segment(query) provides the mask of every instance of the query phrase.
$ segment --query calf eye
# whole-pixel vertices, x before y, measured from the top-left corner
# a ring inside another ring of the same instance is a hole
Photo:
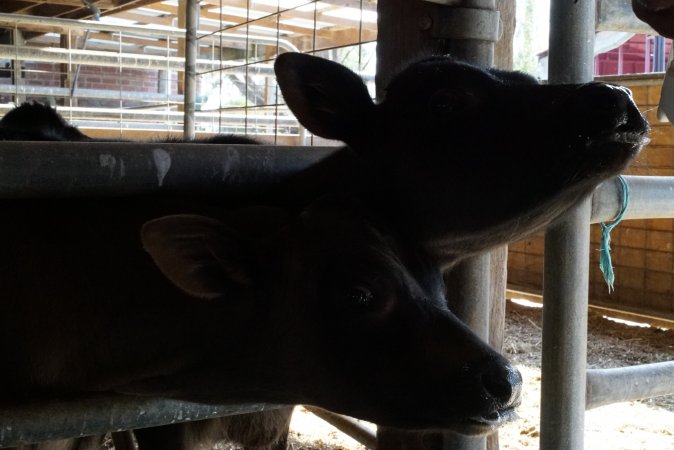
[[[366,288],[361,286],[357,286],[349,290],[346,295],[347,306],[352,309],[357,310],[364,310],[369,308],[374,300],[374,296],[370,290]]]

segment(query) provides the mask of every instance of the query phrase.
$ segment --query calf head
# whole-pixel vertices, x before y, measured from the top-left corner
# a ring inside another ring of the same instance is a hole
[[[375,104],[358,76],[339,64],[307,55],[287,53],[278,57],[275,67],[277,78],[287,104],[304,126],[319,136],[343,141],[362,159],[369,170],[361,189],[371,194],[374,207],[389,213],[405,233],[425,243],[429,251],[444,262],[517,239],[549,223],[606,179],[621,172],[644,144],[648,125],[637,109],[627,88],[598,83],[575,85],[540,85],[532,78],[522,73],[480,69],[448,58],[438,57],[417,61],[392,78],[382,102]]]
[[[0,140],[43,141],[81,141],[90,139],[76,128],[68,124],[51,106],[33,102],[27,102],[5,114],[0,121]]]
[[[311,404],[390,426],[413,428],[450,428],[463,433],[484,433],[512,418],[520,397],[521,376],[504,358],[480,340],[447,309],[441,275],[423,250],[408,244],[352,203],[326,199],[307,208],[296,218],[277,221],[276,234],[244,239],[224,223],[198,216],[169,216],[149,222],[142,228],[144,245],[164,274],[189,295],[213,302],[236,304],[250,312],[235,317],[250,316],[256,332],[233,334],[231,327],[222,331],[222,341],[210,343],[214,352],[223,352],[230,361],[235,350],[237,365],[250,370],[233,371],[229,364],[189,369],[166,384],[137,386],[133,391],[210,402],[237,400]]]

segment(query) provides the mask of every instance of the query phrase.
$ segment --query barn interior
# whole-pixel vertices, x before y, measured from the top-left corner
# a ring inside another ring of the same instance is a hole
[[[0,117],[25,101],[52,104],[65,119],[91,137],[110,139],[160,139],[183,136],[186,120],[185,43],[189,0],[4,0],[0,2]],[[291,51],[309,53],[340,62],[360,75],[374,98],[377,66],[378,6],[377,0],[199,0],[195,69],[193,131],[197,138],[223,134],[247,135],[275,145],[304,146],[335,146],[341,143],[318,138],[302,127],[286,107],[274,78],[273,63],[278,54]],[[613,293],[608,292],[599,267],[600,226],[594,224],[590,231],[589,278],[590,305],[619,317],[667,328],[674,328],[674,220],[670,211],[624,222],[611,236],[617,287]],[[652,126],[651,141],[627,175],[643,177],[664,177],[658,181],[671,183],[674,172],[674,135],[670,124],[657,115],[665,69],[655,62],[670,63],[671,40],[656,41],[652,30],[644,30],[643,44],[625,43],[595,57],[595,66],[610,65],[625,67],[632,51],[639,53],[635,60],[648,59],[649,73],[601,75],[598,79],[627,86]],[[543,233],[511,245],[506,262],[508,295],[542,302],[545,252],[544,237]],[[445,448],[473,448],[465,443],[445,444]],[[617,190],[611,186],[605,197],[616,196]],[[372,444],[372,432],[363,439]],[[458,2],[436,1],[447,6]]]

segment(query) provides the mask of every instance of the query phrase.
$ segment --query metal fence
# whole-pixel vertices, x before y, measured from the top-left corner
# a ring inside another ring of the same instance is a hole
[[[589,225],[592,220],[611,220],[619,210],[615,186],[609,181],[597,191],[592,202],[587,201],[578,206],[559,224],[547,232],[546,257],[543,360],[543,395],[541,419],[541,449],[583,449],[583,412],[587,407],[673,391],[674,363],[665,363],[641,369],[614,369],[610,372],[587,371],[585,364]],[[99,160],[89,160],[91,145],[111,154],[130,152],[144,162],[156,152],[156,145],[121,143],[85,144],[79,151],[70,144],[60,150],[67,152],[86,151],[89,156],[69,154],[68,158],[54,158],[54,165],[42,165],[43,178],[31,164],[30,152],[41,152],[45,144],[23,143],[0,143],[0,151],[8,155],[15,151],[16,161],[10,166],[5,160],[0,178],[0,197],[21,196],[30,191],[23,183],[22,171],[29,170],[32,179],[55,181],[53,186],[59,186],[59,172],[77,180],[78,174],[72,167],[60,172],[54,168],[72,158],[83,162],[79,169],[84,187],[76,187],[63,195],[74,195],[81,189],[124,191],[130,189],[129,180],[135,181],[134,193],[157,189],[157,173],[141,173],[118,184],[106,173],[98,180],[89,177],[93,169],[100,170]],[[594,4],[590,2],[571,2],[556,0],[553,4],[553,23],[550,54],[551,82],[582,82],[591,80],[592,55],[586,51],[594,30]],[[646,178],[628,177],[633,200],[625,218],[674,217],[674,178]],[[257,173],[261,167],[238,167],[220,163],[239,150],[236,146],[227,146],[208,156],[200,151],[198,163],[247,173],[248,179],[258,182],[305,168],[330,152],[288,149],[296,155],[290,157],[288,151],[271,153],[280,161],[277,168],[263,174]],[[217,72],[216,83],[219,89],[224,89],[225,79],[233,77],[244,83],[246,93],[250,87],[268,87],[267,81],[257,77],[268,73],[271,55],[254,53],[246,44],[245,58],[234,64],[226,64],[218,54],[218,68],[196,73],[205,79]],[[230,105],[218,96],[216,115],[208,118],[215,132],[228,131],[223,125],[230,114],[243,113],[243,132],[257,135],[261,125],[249,113],[272,117],[270,107],[278,114],[278,99],[272,95],[259,101],[250,99],[246,94],[243,105]],[[5,426],[4,417],[21,417],[18,409],[4,408],[0,413],[0,446],[25,440],[21,425]],[[49,438],[72,436],[71,432],[58,433],[57,427],[66,431],[63,421],[83,419],[68,410],[57,408],[59,420]],[[211,38],[237,27],[265,27],[262,18],[247,17],[246,21],[215,31]],[[311,50],[321,55],[347,47],[325,48],[320,46],[320,33],[315,29]],[[277,43],[280,38],[280,26],[287,11],[297,11],[301,6],[281,10],[278,3],[275,18],[270,20],[277,25]],[[616,395],[606,396],[604,386],[613,386],[617,379],[626,387]],[[185,179],[199,178],[201,171],[194,167],[183,171]],[[80,426],[77,433],[99,433],[103,428]],[[310,2],[313,6],[314,27],[318,25],[320,16],[317,2]],[[151,419],[148,424],[170,423],[176,416]],[[657,382],[644,385],[643,373]],[[132,422],[116,425],[112,428],[136,426]],[[363,49],[361,45],[357,68],[361,68]],[[194,413],[180,419],[201,417]],[[166,144],[178,149],[185,144]],[[219,410],[212,413],[221,414],[231,410]],[[366,12],[361,1],[360,15]],[[270,149],[262,147],[255,151],[265,152]],[[220,180],[240,177],[220,176]],[[198,181],[212,184],[213,179]],[[53,144],[50,149],[58,149],[59,144]],[[172,405],[180,410],[186,405]],[[171,64],[167,53],[165,64]],[[78,186],[71,179],[70,186]],[[144,58],[146,64],[153,58]]]
[[[141,9],[136,15],[81,21],[0,13],[0,115],[23,101],[35,100],[59,106],[59,110],[72,123],[105,137],[146,136],[159,133],[179,133],[183,131],[185,118],[196,133],[234,133],[263,137],[267,142],[301,144],[314,143],[283,104],[274,79],[273,60],[280,52],[295,51],[315,54],[341,63],[362,74],[374,92],[374,52],[376,37],[376,1],[319,0],[205,0],[193,3],[193,22],[180,23],[182,18],[177,1],[168,0]],[[195,35],[192,55],[185,51],[186,29]],[[193,71],[193,78],[185,77],[186,68]],[[194,107],[185,114],[185,103]],[[139,25],[144,20],[152,25]],[[193,58],[187,66],[186,58]]]

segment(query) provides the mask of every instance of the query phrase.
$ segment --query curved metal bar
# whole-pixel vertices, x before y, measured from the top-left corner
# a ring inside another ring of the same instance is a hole
[[[586,410],[614,403],[643,399],[666,395],[674,394],[674,361],[639,365],[627,367],[606,369],[592,369],[587,371],[586,404]]]
[[[194,420],[200,420],[214,417],[255,412],[278,407],[274,405],[257,404],[239,405],[205,405],[173,400],[148,398],[109,394],[82,398],[64,399],[36,402],[25,402],[15,405],[0,405],[0,447],[100,434],[115,431],[163,425]]]

